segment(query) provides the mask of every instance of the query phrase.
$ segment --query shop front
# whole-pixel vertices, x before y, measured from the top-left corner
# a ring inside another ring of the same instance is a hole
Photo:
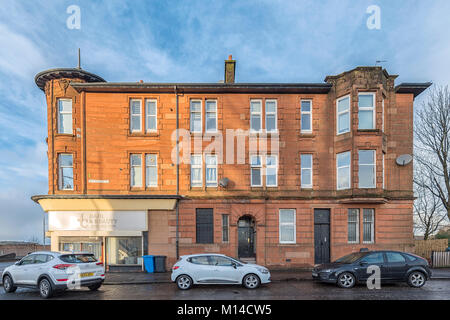
[[[88,252],[94,254],[96,258],[104,263],[107,271],[143,271],[143,260],[142,256],[149,253],[149,216],[155,210],[159,212],[168,212],[174,209],[176,203],[176,199],[107,199],[74,199],[49,198],[36,200],[48,214],[48,229],[47,236],[51,238],[51,251]]]

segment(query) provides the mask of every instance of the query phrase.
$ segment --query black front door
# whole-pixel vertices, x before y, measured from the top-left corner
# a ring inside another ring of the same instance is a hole
[[[315,264],[327,263],[330,262],[330,209],[314,209],[314,228],[315,260]]]
[[[254,228],[254,223],[250,217],[244,217],[238,220],[238,254],[239,258],[244,258],[255,257],[254,242],[255,235]]]

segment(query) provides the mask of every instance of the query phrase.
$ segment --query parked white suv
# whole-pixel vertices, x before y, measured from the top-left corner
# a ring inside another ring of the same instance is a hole
[[[84,286],[93,291],[99,289],[105,278],[103,263],[97,261],[92,253],[72,253],[43,251],[31,253],[19,261],[5,269],[2,274],[2,278],[4,290],[8,293],[16,292],[17,287],[25,287],[38,288],[42,298],[50,298],[56,290],[75,289]]]
[[[250,289],[254,289],[263,284],[270,282],[270,273],[268,269],[260,265],[246,263],[221,254],[195,254],[191,255],[181,256],[179,261],[173,266],[172,271],[171,280],[176,283],[179,289],[186,290],[190,288],[195,284],[241,284]]]

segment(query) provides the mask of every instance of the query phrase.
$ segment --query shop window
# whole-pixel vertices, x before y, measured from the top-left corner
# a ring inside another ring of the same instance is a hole
[[[196,243],[213,243],[213,209],[196,209]]]
[[[137,265],[141,264],[142,260],[142,237],[108,237],[106,250],[107,254],[107,260],[108,264],[113,265]]]
[[[72,100],[70,99],[59,99],[58,102],[58,133],[65,134],[73,134],[72,123]]]

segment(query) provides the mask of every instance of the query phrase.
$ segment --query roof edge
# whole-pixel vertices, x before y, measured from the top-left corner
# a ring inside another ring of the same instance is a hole
[[[67,195],[35,195],[30,197],[34,202],[38,203],[39,200],[48,199],[182,199],[183,197],[179,195],[83,195],[81,194]]]
[[[405,94],[413,94],[415,98],[427,89],[432,85],[432,82],[427,82],[423,83],[402,83],[398,85],[394,88],[396,93]]]

